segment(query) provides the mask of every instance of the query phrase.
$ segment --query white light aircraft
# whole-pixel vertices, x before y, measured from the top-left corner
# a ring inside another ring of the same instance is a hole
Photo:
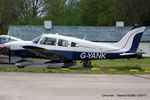
[[[5,43],[4,45],[9,48],[12,52],[14,54],[21,57],[40,57],[48,59],[50,59],[50,62],[44,63],[47,64],[50,66],[54,66],[67,67],[74,65],[76,60],[87,61],[92,60],[111,59],[129,58],[133,58],[137,56],[137,54],[141,54],[144,52],[140,52],[137,50],[143,33],[145,29],[145,27],[143,26],[134,26],[119,42],[110,44],[106,44],[93,42],[76,38],[72,37],[64,36],[56,34],[46,34],[42,35],[35,39],[31,41],[17,41]]]

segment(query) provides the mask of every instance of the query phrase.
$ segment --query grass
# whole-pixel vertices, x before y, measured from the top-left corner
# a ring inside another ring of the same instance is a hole
[[[122,59],[110,60],[106,60],[92,61],[93,65],[93,66],[103,68],[110,68],[125,69],[131,69],[131,68],[135,69],[133,68],[141,70],[143,69],[146,70],[150,70],[150,58],[147,58],[139,59],[134,58],[129,60],[127,59]]]
[[[139,74],[143,74],[147,73],[146,74],[150,73],[150,58],[145,58],[141,59],[132,59],[128,60],[126,59],[122,60],[124,59],[110,60],[100,60],[92,61],[92,66],[98,69],[93,70],[89,69],[43,69],[45,68],[41,69],[37,68],[38,69],[34,68],[22,68],[24,69],[16,68],[0,68],[0,71],[15,72],[28,72],[45,73],[70,73],[87,74],[105,74],[103,73],[108,74],[133,74],[137,73]],[[77,66],[81,66],[81,63],[78,62]]]
[[[93,71],[88,69],[86,69],[78,70],[80,69],[76,70],[68,70],[54,69],[38,69],[26,68],[22,69],[16,68],[0,68],[0,71],[5,72],[25,72],[40,73],[59,73],[74,74],[126,74],[124,73],[129,74],[132,72],[126,71],[121,71],[117,72],[119,71],[113,72],[105,71],[101,70],[97,71]]]

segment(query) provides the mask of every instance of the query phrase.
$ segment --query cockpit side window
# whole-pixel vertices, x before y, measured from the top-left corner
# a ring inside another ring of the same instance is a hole
[[[40,42],[41,44],[48,45],[56,45],[56,39],[54,38],[44,37]]]
[[[68,47],[68,41],[66,40],[59,39],[58,42],[58,46]]]

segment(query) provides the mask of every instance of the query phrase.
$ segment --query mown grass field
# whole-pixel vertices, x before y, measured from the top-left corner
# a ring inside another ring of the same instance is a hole
[[[86,74],[84,73],[89,74],[104,74],[102,73],[109,74],[149,74],[150,72],[150,58],[144,58],[142,59],[129,59],[131,60],[125,59],[108,60],[93,60],[92,62],[92,66],[97,69],[92,70],[91,68],[83,69],[69,69],[65,68],[57,69],[43,69],[45,68],[41,69],[37,68],[38,69],[34,68],[25,68],[21,69],[17,68],[0,68],[0,71],[15,72],[30,72],[47,73],[71,73]],[[80,67],[81,65],[82,64],[78,62],[77,66]],[[146,71],[148,72],[145,72]]]
[[[130,59],[129,60],[127,59],[122,59],[108,60],[102,60],[92,61],[92,65],[95,67],[99,67],[104,68],[104,67],[111,68],[115,68],[113,67],[117,68],[118,66],[118,68],[123,67],[141,67],[141,68],[146,70],[150,70],[150,58],[145,58],[139,59],[134,58]]]

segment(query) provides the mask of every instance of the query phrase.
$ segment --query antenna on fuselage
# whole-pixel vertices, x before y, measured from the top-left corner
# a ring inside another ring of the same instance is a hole
[[[48,33],[43,33],[39,36],[42,36]]]
[[[87,36],[86,34],[83,38],[84,41],[87,37]]]
[[[56,33],[56,35],[59,35],[59,33]]]

